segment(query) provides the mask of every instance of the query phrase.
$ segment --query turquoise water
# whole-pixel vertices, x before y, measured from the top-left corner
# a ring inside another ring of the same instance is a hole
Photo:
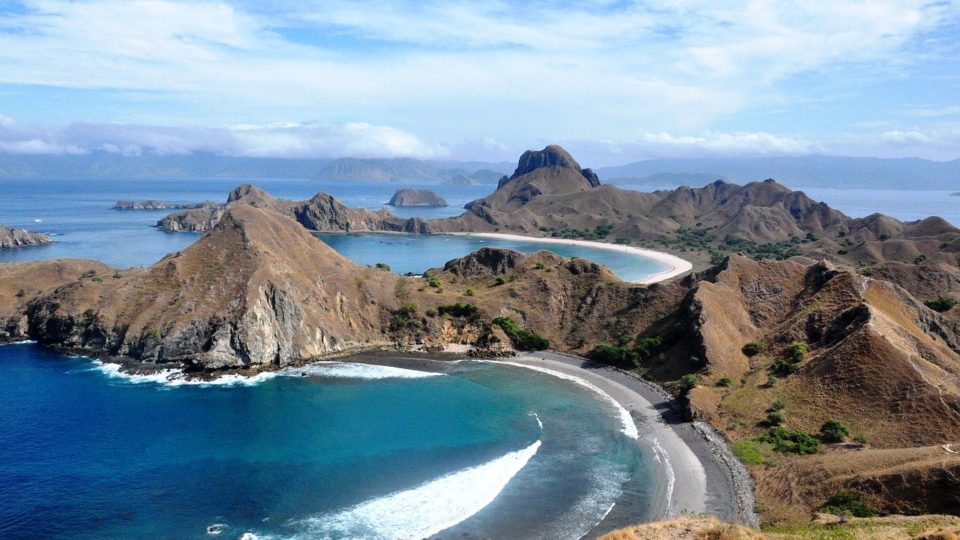
[[[209,538],[208,527],[218,528],[226,539],[250,533],[260,537],[385,538],[426,536],[445,530],[445,536],[575,538],[588,531],[614,503],[630,506],[634,520],[647,516],[650,503],[662,495],[650,461],[636,441],[624,435],[618,411],[590,391],[564,380],[523,368],[472,361],[449,363],[416,361],[436,373],[345,363],[315,366],[232,385],[180,385],[158,382],[162,377],[127,378],[85,358],[68,357],[34,344],[0,345],[0,538]]]
[[[666,269],[666,265],[654,260],[614,250],[534,241],[519,241],[459,235],[408,235],[363,233],[353,234],[320,233],[315,235],[343,255],[360,264],[372,265],[383,262],[389,265],[394,272],[419,274],[430,268],[442,268],[445,262],[484,247],[500,247],[528,253],[547,250],[566,257],[583,257],[607,266],[625,281],[639,280]]]

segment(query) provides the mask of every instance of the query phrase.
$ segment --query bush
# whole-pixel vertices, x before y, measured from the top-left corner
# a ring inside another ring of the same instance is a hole
[[[759,441],[771,444],[776,452],[799,454],[803,455],[819,453],[821,446],[820,441],[806,432],[798,430],[796,431],[790,430],[782,426],[777,426],[770,429],[768,433],[758,437]]]
[[[743,346],[742,349],[743,354],[749,357],[752,357],[763,352],[765,349],[764,343],[754,342],[750,342]]]
[[[770,426],[779,426],[783,425],[786,421],[786,417],[782,412],[778,411],[772,411],[767,414],[766,422]]]
[[[475,290],[472,288],[467,288],[465,292],[465,295],[468,296],[475,296]]]
[[[637,355],[642,359],[646,359],[651,357],[658,352],[663,344],[663,337],[660,335],[654,335],[654,336],[643,338],[638,341],[634,349]]]
[[[782,357],[775,358],[775,360],[770,369],[774,373],[781,376],[786,376],[794,373],[797,369],[797,365]]]
[[[838,421],[834,420],[829,420],[824,423],[820,429],[820,438],[823,442],[830,443],[838,443],[843,441],[849,434],[849,430],[845,425]]]
[[[462,317],[474,319],[478,318],[480,314],[480,311],[478,307],[472,304],[457,303],[450,305],[442,305],[437,308],[437,313],[442,316],[448,315],[454,317]]]
[[[633,367],[640,360],[634,348],[616,345],[602,344],[597,346],[587,354],[587,357],[597,362],[624,367]]]
[[[423,327],[423,322],[415,317],[418,310],[418,306],[412,303],[408,303],[393,312],[393,317],[390,324],[390,330],[394,331],[398,331],[406,329],[418,329]]]
[[[942,296],[936,299],[925,301],[924,304],[931,309],[938,312],[945,312],[951,309],[957,304],[957,300],[951,297]]]
[[[506,279],[502,276],[497,276],[495,280],[495,285],[503,285],[507,282]]]
[[[795,341],[790,344],[787,353],[787,359],[791,362],[795,364],[802,362],[805,356],[808,351],[808,347],[807,343],[799,341]]]
[[[390,266],[384,263],[379,262],[375,264],[375,268],[384,270],[389,271],[391,270]]]
[[[434,276],[432,277],[427,278],[427,284],[431,287],[437,289],[441,288],[441,282],[439,278]]]
[[[863,518],[870,517],[874,517],[879,514],[877,510],[866,503],[862,501],[861,495],[855,491],[847,489],[842,489],[830,498],[820,510],[823,512],[838,515],[845,515],[847,514]]]
[[[770,411],[780,411],[784,409],[786,405],[784,401],[780,400],[776,400],[778,401],[773,402],[769,410]]]
[[[682,376],[679,382],[679,386],[680,392],[682,396],[686,396],[689,392],[699,384],[699,378],[694,374],[687,374]]]
[[[510,338],[516,348],[520,350],[546,350],[549,346],[549,341],[546,339],[534,333],[521,328],[515,321],[508,317],[499,317],[493,320],[493,324],[501,327]]]
[[[731,378],[727,377],[722,377],[717,381],[716,386],[721,387],[727,387],[731,386],[732,382]]]

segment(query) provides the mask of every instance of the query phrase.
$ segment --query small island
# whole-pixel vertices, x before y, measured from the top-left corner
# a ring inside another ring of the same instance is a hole
[[[116,202],[112,209],[125,211],[132,210],[136,211],[143,210],[162,210],[185,209],[193,209],[200,208],[210,203],[174,203],[163,201],[150,199],[146,200],[129,200],[123,199]]]
[[[395,192],[388,205],[398,207],[443,207],[448,206],[447,201],[437,194],[429,190],[421,189],[400,189]]]
[[[52,239],[48,235],[0,225],[0,249],[6,249],[40,245],[51,243]]]
[[[960,197],[960,192],[955,192],[951,194],[951,196]]]

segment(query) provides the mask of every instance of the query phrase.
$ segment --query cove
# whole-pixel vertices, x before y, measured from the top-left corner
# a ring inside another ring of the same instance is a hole
[[[625,434],[619,412],[594,392],[568,381],[519,367],[467,360],[447,362],[376,356],[281,371],[269,377],[224,379],[213,384],[178,384],[161,377],[128,377],[97,361],[67,356],[35,344],[0,345],[0,501],[0,537],[117,538],[144,537],[210,538],[209,530],[228,538],[284,538],[311,537],[416,538],[443,532],[447,536],[574,538],[587,533],[615,503],[635,520],[648,519],[652,502],[665,493],[656,463],[647,449]]]
[[[543,242],[532,238],[528,240],[512,240],[461,235],[419,235],[364,233],[315,233],[316,236],[344,256],[359,264],[374,265],[378,263],[388,264],[393,272],[421,274],[428,269],[442,267],[449,260],[462,257],[473,251],[485,247],[505,248],[526,253],[547,250],[565,257],[581,257],[609,267],[623,281],[638,281],[664,270],[667,266],[658,261],[638,255],[624,252],[580,245],[568,245]]]

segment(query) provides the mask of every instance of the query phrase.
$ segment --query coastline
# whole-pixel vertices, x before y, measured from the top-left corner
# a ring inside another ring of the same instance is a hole
[[[594,241],[528,236],[516,234],[502,233],[462,232],[438,233],[515,241],[538,242],[594,248],[631,254],[654,260],[668,266],[667,269],[650,275],[643,279],[628,282],[640,285],[649,285],[670,279],[687,273],[693,270],[693,264],[689,261],[668,253],[625,245]]]
[[[755,513],[751,477],[744,467],[733,455],[723,438],[706,423],[686,420],[674,406],[674,398],[661,388],[625,371],[578,357],[554,352],[539,352],[508,359],[512,363],[529,365],[554,370],[586,380],[599,388],[630,413],[641,435],[641,441],[655,444],[655,448],[672,471],[673,477],[672,493],[659,512],[661,520],[691,514],[712,514],[723,520],[753,527],[759,527],[759,520]],[[603,520],[594,529],[603,529]]]

